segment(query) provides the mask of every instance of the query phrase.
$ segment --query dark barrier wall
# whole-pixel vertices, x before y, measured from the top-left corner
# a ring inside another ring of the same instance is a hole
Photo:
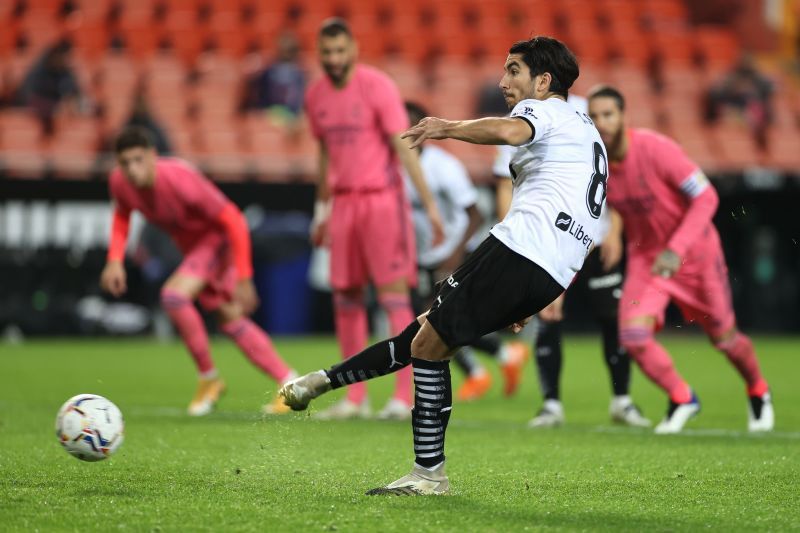
[[[800,224],[797,219],[800,203],[800,180],[777,176],[739,176],[714,177],[721,201],[715,220],[721,235],[730,270],[731,287],[741,326],[747,330],[800,332],[800,288],[797,281],[800,268]],[[84,201],[92,205],[105,206],[108,199],[105,183],[98,181],[73,182],[44,180],[0,180],[0,329],[12,324],[22,324],[26,334],[98,333],[103,329],[83,315],[76,319],[75,307],[93,309],[84,300],[86,295],[100,296],[96,283],[106,253],[100,244],[80,252],[50,245],[32,250],[25,246],[9,246],[5,236],[20,229],[8,227],[8,205],[43,205],[54,208],[66,202]],[[309,289],[296,297],[287,297],[287,287],[304,286],[309,250],[305,235],[314,197],[313,186],[305,184],[221,183],[220,188],[240,206],[257,206],[262,209],[253,236],[257,281],[265,303],[255,316],[261,323],[277,332],[295,333],[330,329],[329,297]],[[138,264],[129,264],[131,289],[127,302],[145,307],[157,303],[157,293],[146,281],[152,272],[140,272]],[[582,294],[570,294],[567,306],[568,325],[572,330],[592,328],[591,314],[584,308]],[[118,309],[122,327],[134,328],[136,324],[125,324],[125,317],[136,316]],[[297,304],[282,313],[281,304],[289,299]],[[672,324],[677,323],[678,316],[672,312]]]

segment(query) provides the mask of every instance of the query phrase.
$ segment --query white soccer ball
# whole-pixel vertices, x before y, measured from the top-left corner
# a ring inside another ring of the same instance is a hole
[[[102,396],[90,394],[81,394],[68,399],[59,410],[56,421],[56,434],[59,441],[68,453],[84,461],[99,461],[107,458],[117,450],[123,441],[124,425],[122,414],[118,407],[110,401]]]

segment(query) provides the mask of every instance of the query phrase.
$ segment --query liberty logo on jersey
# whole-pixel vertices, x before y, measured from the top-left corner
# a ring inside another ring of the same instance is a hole
[[[566,232],[571,224],[573,220],[571,216],[561,211],[557,217],[557,218],[555,223],[556,227]]]
[[[593,240],[584,230],[582,225],[575,222],[571,216],[561,211],[556,218],[555,222],[555,226],[562,231],[566,232],[573,236],[578,241],[589,250],[593,244]]]

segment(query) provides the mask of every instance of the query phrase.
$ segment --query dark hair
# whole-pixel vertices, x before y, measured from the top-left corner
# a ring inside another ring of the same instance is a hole
[[[522,55],[523,60],[530,70],[532,77],[549,72],[552,78],[549,90],[566,98],[570,88],[579,75],[579,69],[576,57],[561,41],[548,37],[538,36],[529,40],[516,42],[509,50],[509,54],[518,54]]]
[[[417,103],[412,101],[406,101],[405,106],[411,125],[415,125],[430,114],[428,112],[424,107]]]
[[[322,22],[319,32],[319,37],[335,37],[342,34],[352,38],[352,33],[348,24],[343,18],[337,17],[331,17]]]
[[[128,149],[139,147],[147,149],[151,149],[155,147],[152,135],[148,130],[138,126],[131,126],[125,128],[117,137],[114,143],[114,150],[117,155]]]
[[[624,111],[625,107],[625,101],[624,97],[620,91],[613,87],[608,85],[599,85],[592,88],[589,92],[587,98],[589,100],[596,98],[607,97],[615,100],[620,111]]]

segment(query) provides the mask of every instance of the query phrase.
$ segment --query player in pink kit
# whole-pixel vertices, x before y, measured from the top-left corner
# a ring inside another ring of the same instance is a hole
[[[210,412],[225,388],[211,358],[207,333],[201,316],[193,303],[196,298],[207,311],[215,311],[222,331],[231,338],[254,364],[282,385],[297,374],[285,364],[276,351],[268,335],[246,317],[259,305],[253,282],[249,231],[245,220],[238,208],[198,171],[182,159],[158,157],[149,133],[134,126],[122,132],[114,143],[118,166],[112,171],[109,181],[110,194],[115,203],[107,262],[101,276],[101,287],[117,298],[126,292],[126,275],[123,263],[131,211],[137,210],[149,221],[168,233],[184,255],[184,261],[166,282],[161,291],[162,305],[176,327],[197,366],[200,376],[196,394],[188,409],[189,415],[200,416]],[[266,413],[282,413],[288,411],[279,400],[264,407]]]
[[[325,75],[308,89],[305,106],[312,130],[320,145],[320,172],[312,231],[314,245],[329,244],[331,255],[331,284],[333,288],[336,331],[343,357],[348,359],[366,347],[368,338],[367,316],[364,300],[364,289],[370,281],[375,285],[379,302],[387,314],[393,335],[400,333],[415,317],[410,303],[409,286],[415,284],[416,272],[415,245],[410,205],[404,193],[404,183],[399,162],[403,164],[418,190],[439,241],[442,237],[441,224],[436,205],[426,186],[417,155],[399,135],[409,126],[403,101],[396,86],[388,76],[373,68],[356,63],[357,46],[348,25],[342,19],[335,18],[324,21],[319,33],[319,55]],[[349,386],[345,399],[316,416],[323,419],[348,418],[370,415],[364,382]],[[410,418],[412,369],[406,368],[397,373],[395,395],[378,416],[393,419]]]
[[[746,382],[749,405],[749,431],[771,431],[774,425],[774,413],[767,383],[762,376],[751,340],[737,329],[727,274],[727,268],[718,233],[712,222],[718,203],[718,195],[705,176],[674,141],[652,131],[625,127],[623,95],[614,88],[603,86],[591,91],[589,98],[589,112],[608,150],[611,179],[607,201],[622,217],[627,245],[627,271],[619,308],[620,338],[623,345],[650,379],[667,392],[670,402],[666,417],[656,428],[656,433],[677,433],[700,409],[699,401],[687,383],[676,370],[667,352],[654,338],[654,333],[663,326],[665,309],[671,300],[678,305],[687,321],[700,325],[716,348],[725,354]]]

